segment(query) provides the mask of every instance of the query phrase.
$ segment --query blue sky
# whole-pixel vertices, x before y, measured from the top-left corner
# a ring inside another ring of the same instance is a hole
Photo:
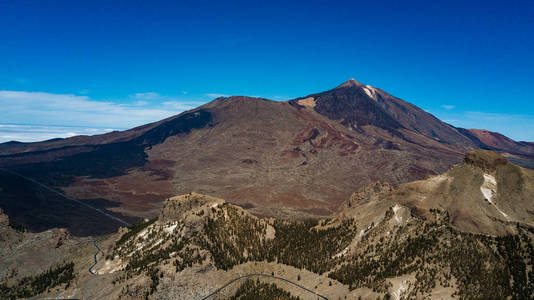
[[[241,1],[12,1],[0,0],[0,142],[12,139],[36,140],[55,135],[63,137],[79,133],[104,132],[110,129],[124,129],[160,119],[209,101],[219,95],[250,95],[282,100],[330,89],[350,78],[378,87],[417,105],[456,126],[471,128],[483,128],[501,132],[517,140],[534,140],[534,1]]]

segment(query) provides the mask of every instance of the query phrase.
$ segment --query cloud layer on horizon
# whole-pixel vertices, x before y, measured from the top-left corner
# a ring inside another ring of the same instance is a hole
[[[28,142],[60,137],[67,137],[80,134],[96,134],[103,133],[113,130],[123,130],[160,120],[179,113],[197,107],[205,102],[191,101],[161,95],[154,92],[137,93],[129,96],[125,101],[98,101],[84,95],[64,94],[55,94],[43,92],[12,91],[0,90],[0,142],[15,140]],[[515,140],[534,141],[534,116],[468,111],[460,111],[449,105],[443,105],[440,113],[433,113],[440,119],[457,127],[485,129],[501,133]],[[227,96],[220,94],[204,94],[200,99],[214,98],[218,96]]]
[[[93,128],[81,127],[61,126],[39,125],[30,125],[8,124],[0,124],[0,143],[11,141],[28,142],[34,142],[47,140],[57,138],[66,138],[78,135],[92,135],[101,134],[113,131],[111,128]]]
[[[55,94],[43,92],[9,91],[2,90],[0,94],[0,113],[3,117],[0,122],[4,124],[26,124],[76,126],[125,129],[160,120],[200,105],[202,102],[181,101],[177,99],[162,96],[156,93],[139,93],[132,96],[133,100],[126,103],[120,103],[112,101],[98,101],[85,96],[70,94]]]
[[[163,119],[201,105],[203,102],[189,101],[163,96],[155,92],[137,93],[130,96],[124,104],[118,101],[98,101],[84,95],[64,94],[57,94],[42,92],[12,91],[0,90],[0,114],[2,118],[0,122],[0,143],[13,140],[28,142],[44,140],[58,137],[63,138],[81,134],[93,135],[107,132],[113,130],[120,130],[127,129]]]

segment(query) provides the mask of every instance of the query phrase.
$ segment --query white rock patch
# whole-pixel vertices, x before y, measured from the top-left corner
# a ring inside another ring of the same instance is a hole
[[[140,234],[139,232],[138,237],[143,238],[147,235],[148,231],[148,229],[143,230]]]
[[[397,204],[394,204],[396,205],[392,208],[394,213],[394,218],[396,222],[400,224],[402,221],[402,217],[397,214],[398,210],[402,207]]]
[[[117,262],[113,262],[108,260],[106,260],[104,266],[103,266],[98,270],[97,270],[96,274],[108,274],[113,273],[119,271],[125,267],[125,266],[118,258],[118,260]]]
[[[367,85],[363,87],[363,89],[367,95],[371,98],[376,101],[377,100],[376,91],[373,86]]]
[[[337,253],[336,256],[335,254],[333,258],[337,257],[341,257],[341,256],[346,254],[348,251],[350,246],[351,245],[347,246],[344,250],[339,253]]]
[[[156,241],[157,242],[153,244],[153,247],[157,246],[163,242],[163,239],[160,239]]]
[[[507,219],[508,219],[508,215],[501,210],[493,201],[493,197],[497,192],[497,185],[495,177],[489,174],[484,174],[484,182],[480,188],[481,191],[485,198],[491,204]]]
[[[406,290],[407,286],[406,285],[406,281],[400,283],[398,288],[391,293],[391,294],[395,300],[400,300],[402,293]]]
[[[164,231],[168,233],[168,234],[172,234],[176,228],[177,226],[176,222],[175,224],[165,226],[164,229]]]
[[[142,242],[140,243],[136,243],[136,247],[137,245],[136,249],[132,252],[127,255],[130,256],[131,256],[136,252],[143,249],[145,246],[146,245]]]
[[[487,174],[482,175],[484,176],[485,181],[488,181],[495,186],[497,185],[496,180],[494,176]]]

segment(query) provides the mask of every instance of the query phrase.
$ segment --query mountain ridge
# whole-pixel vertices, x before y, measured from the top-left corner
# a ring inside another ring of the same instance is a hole
[[[115,132],[92,137],[85,136],[46,142],[23,144],[0,144],[0,167],[8,168],[61,190],[69,197],[88,200],[96,197],[120,204],[109,210],[136,217],[151,217],[158,213],[163,198],[195,191],[223,198],[232,203],[245,207],[251,212],[259,216],[290,218],[315,218],[331,215],[357,189],[377,181],[387,182],[394,186],[444,172],[452,165],[461,162],[465,153],[475,148],[490,148],[504,153],[508,158],[528,166],[534,159],[529,151],[533,146],[527,143],[520,144],[486,145],[472,133],[445,123],[414,105],[393,96],[380,89],[350,80],[333,89],[286,101],[279,101],[243,96],[219,97],[199,107],[169,118],[121,132]],[[7,211],[17,211],[19,203],[12,203]]]
[[[399,299],[441,298],[445,299],[482,297],[530,299],[534,293],[534,275],[530,271],[534,262],[534,217],[531,200],[534,193],[534,171],[515,166],[498,153],[486,149],[467,152],[463,162],[436,176],[394,187],[386,183],[375,183],[358,189],[331,218],[301,221],[259,218],[245,209],[220,198],[194,192],[165,199],[156,217],[119,230],[98,240],[98,247],[91,238],[78,241],[66,231],[55,229],[40,233],[22,233],[8,227],[9,221],[0,211],[0,230],[9,241],[2,250],[16,259],[35,264],[39,260],[38,273],[48,269],[56,271],[28,276],[37,272],[31,267],[21,268],[20,274],[11,271],[19,266],[6,256],[0,256],[0,263],[9,266],[0,272],[0,291],[15,297],[37,296],[51,298],[72,297],[125,298],[202,298],[208,295],[226,299],[258,287],[236,281],[242,278],[260,274],[256,285],[272,283],[271,290],[262,290],[259,296],[268,297],[269,293],[285,293],[307,299],[316,299],[318,294],[330,299],[370,299],[395,297]],[[32,280],[46,276],[59,277],[45,285],[31,285]],[[67,262],[55,267],[48,259]]]
[[[105,143],[121,141],[136,136],[144,131],[178,117],[183,114],[193,111],[205,106],[212,106],[212,104],[222,101],[228,101],[228,99],[256,99],[265,101],[297,103],[301,100],[306,99],[315,95],[319,95],[345,88],[355,88],[363,91],[371,89],[378,92],[378,95],[384,98],[392,98],[409,107],[414,108],[434,119],[440,121],[436,117],[422,110],[416,106],[399,98],[393,96],[381,89],[373,87],[369,85],[365,85],[352,78],[332,89],[325,92],[310,94],[306,96],[284,101],[278,101],[260,97],[238,96],[225,96],[216,98],[209,102],[198,107],[167,118],[162,120],[134,127],[134,128],[122,131],[116,131],[92,136],[82,135],[66,138],[62,138],[36,142],[24,142],[11,141],[0,144],[0,156],[4,156],[21,152],[30,152],[40,150],[31,147],[32,145],[39,146],[39,144],[53,144],[49,147],[60,147],[66,144],[71,145],[83,145],[87,144],[94,145]],[[458,128],[444,122],[450,128],[463,131],[462,134],[470,135],[472,136],[467,138],[479,138],[483,134],[497,135],[508,143],[522,144],[526,146],[533,146],[534,142],[520,141],[515,141],[499,133],[490,131],[485,129],[470,129]],[[505,148],[500,145],[493,145],[494,150],[504,150]],[[484,142],[480,141],[483,145],[490,146],[491,142]],[[411,129],[417,131],[416,127]],[[369,98],[374,97],[368,94]]]

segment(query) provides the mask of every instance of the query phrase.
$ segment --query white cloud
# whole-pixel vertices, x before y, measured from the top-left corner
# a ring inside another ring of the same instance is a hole
[[[135,101],[133,104],[137,106],[144,106],[148,104],[148,102],[143,100],[137,100],[139,101]]]
[[[0,143],[11,141],[30,142],[41,141],[56,138],[65,138],[77,135],[94,135],[113,131],[113,129],[105,128],[91,128],[81,127],[53,126],[31,125],[3,124],[0,124]]]
[[[291,97],[283,96],[273,96],[272,98],[276,100],[285,100],[283,101],[291,99]]]
[[[152,100],[160,98],[162,96],[158,93],[154,92],[145,92],[143,93],[137,93],[131,96],[136,99],[148,100]]]
[[[138,101],[127,104],[121,104],[110,101],[97,101],[85,96],[81,96],[70,94],[54,94],[42,92],[8,91],[0,91],[0,113],[2,123],[27,124],[58,125],[115,128],[125,129],[160,120],[198,106],[198,102],[191,102],[178,105],[180,101],[171,99],[166,102],[174,102],[173,106],[157,103],[149,105],[148,101],[142,99],[148,97],[153,97],[157,95],[161,98],[167,99],[156,93],[138,93]]]
[[[166,101],[162,103],[164,108],[175,110],[180,110],[182,111],[189,110],[196,107],[200,105],[200,103],[194,102],[171,101],[170,101]]]
[[[441,107],[447,110],[451,110],[455,108],[455,106],[453,105],[441,105]]]

